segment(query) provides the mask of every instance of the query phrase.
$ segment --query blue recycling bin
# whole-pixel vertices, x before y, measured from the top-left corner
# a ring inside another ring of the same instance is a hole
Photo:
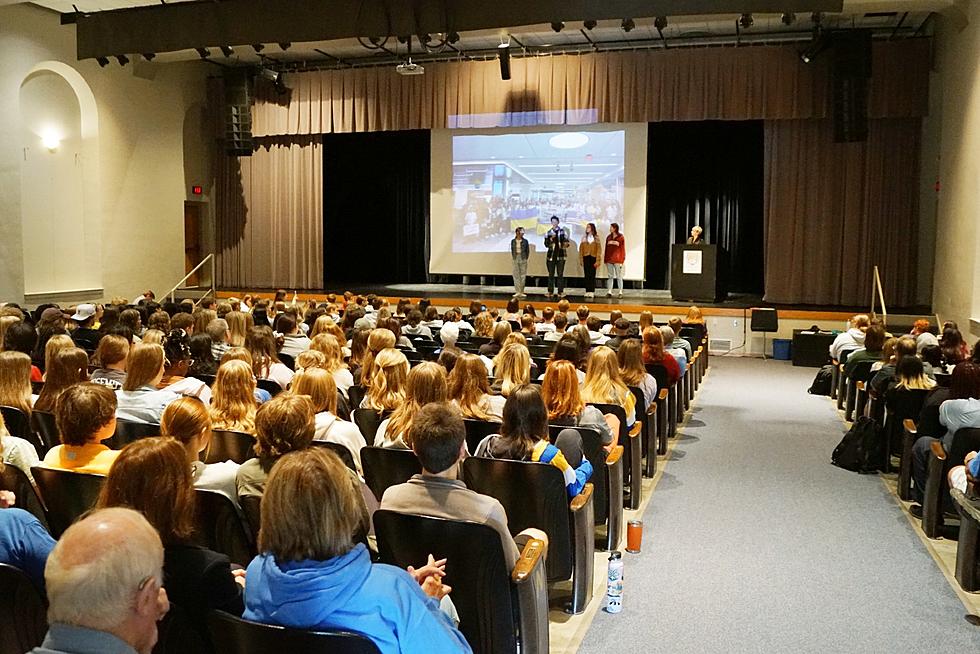
[[[792,357],[792,341],[789,339],[774,339],[772,342],[772,346],[773,358],[777,360],[790,360]]]

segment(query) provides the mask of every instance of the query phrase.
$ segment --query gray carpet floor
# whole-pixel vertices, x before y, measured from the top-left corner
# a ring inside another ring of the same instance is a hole
[[[980,652],[980,629],[965,622],[966,611],[878,476],[853,474],[831,465],[828,459],[845,430],[828,400],[805,393],[816,370],[791,367],[788,362],[714,357],[695,409],[646,511],[643,553],[625,554],[624,611],[613,616],[600,610],[579,651],[584,653],[675,652]]]

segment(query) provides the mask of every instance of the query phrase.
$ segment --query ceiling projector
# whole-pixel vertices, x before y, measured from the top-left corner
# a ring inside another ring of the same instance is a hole
[[[396,66],[396,72],[401,75],[411,76],[412,75],[423,75],[425,71],[424,67],[409,60],[407,63],[403,63]]]

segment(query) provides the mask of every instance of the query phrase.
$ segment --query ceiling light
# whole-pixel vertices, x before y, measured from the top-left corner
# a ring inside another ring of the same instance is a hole
[[[591,31],[592,30],[597,26],[597,21],[593,19],[590,19],[585,21],[584,22],[583,24],[586,29]]]
[[[564,29],[565,25],[564,22],[553,22],[551,23],[551,27],[555,33],[560,32]]]
[[[668,26],[668,18],[665,16],[657,16],[654,21],[654,25],[657,30],[661,31]]]
[[[503,42],[498,47],[498,51],[501,79],[506,81],[511,79],[510,62],[510,42]]]
[[[787,26],[791,25],[795,22],[796,18],[794,13],[790,12],[786,12],[781,15],[781,23]]]
[[[54,129],[46,129],[40,136],[42,145],[51,152],[55,152],[59,147],[61,139],[59,134]]]
[[[110,63],[108,58],[104,56],[101,56],[96,58],[97,63],[103,68],[109,65],[109,63]]]
[[[251,46],[256,53],[261,53],[264,49],[264,44],[254,44]]]
[[[627,33],[631,31],[635,28],[635,21],[631,18],[626,18],[622,20],[621,27]]]
[[[279,42],[278,44],[280,48],[284,51],[288,50],[291,46],[291,42]]]
[[[156,57],[155,53],[143,53],[142,56],[147,62],[151,61]]]
[[[210,53],[208,49],[203,47],[200,47],[195,49],[199,55],[201,59],[206,59],[210,57]]]
[[[279,72],[263,66],[264,67],[259,68],[258,73],[259,77],[265,79],[274,83],[278,81],[280,76]]]
[[[230,58],[234,54],[234,50],[229,46],[220,46],[221,51],[226,58]]]
[[[579,132],[571,132],[569,133],[560,133],[553,136],[549,139],[550,146],[557,149],[576,149],[584,146],[590,142],[589,135]]]
[[[743,29],[747,29],[752,27],[754,23],[753,17],[751,13],[743,13],[738,20],[739,24]]]
[[[120,66],[124,66],[128,64],[130,60],[129,60],[127,56],[123,54],[124,55],[116,55],[115,57]]]

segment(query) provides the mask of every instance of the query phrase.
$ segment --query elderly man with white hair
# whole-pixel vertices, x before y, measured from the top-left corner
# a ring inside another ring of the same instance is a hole
[[[158,534],[141,514],[129,509],[111,508],[93,512],[68,528],[51,553],[44,571],[49,604],[48,613],[49,630],[41,646],[32,650],[32,654],[150,654],[158,638],[157,623],[170,609],[163,583],[164,552]]]

